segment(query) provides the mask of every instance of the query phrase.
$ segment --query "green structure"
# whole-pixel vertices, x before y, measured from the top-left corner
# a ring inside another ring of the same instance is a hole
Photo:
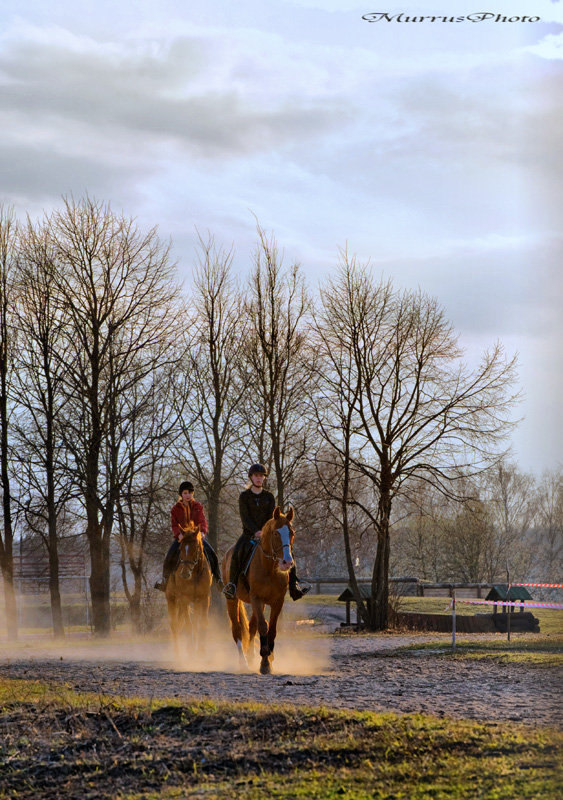
[[[508,602],[528,601],[533,599],[526,587],[510,585],[510,591],[508,584],[495,584],[486,596],[486,600],[501,602],[503,601]],[[497,613],[498,606],[495,605],[493,613]],[[521,614],[525,609],[522,607],[519,610]]]

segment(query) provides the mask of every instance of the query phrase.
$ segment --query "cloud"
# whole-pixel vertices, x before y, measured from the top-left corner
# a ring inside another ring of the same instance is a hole
[[[66,125],[79,123],[98,130],[103,137],[111,130],[116,137],[133,137],[135,144],[176,141],[198,156],[206,158],[227,158],[270,149],[295,139],[307,140],[342,122],[347,112],[345,103],[320,101],[304,96],[280,93],[276,99],[260,102],[247,89],[244,73],[251,71],[251,65],[240,62],[220,89],[207,86],[206,74],[212,55],[197,38],[178,38],[169,44],[157,46],[151,43],[108,45],[58,31],[52,40],[37,38],[10,43],[0,58],[2,104],[4,115],[14,114],[29,127],[52,131],[52,138],[59,138]]]
[[[119,164],[106,174],[101,174],[99,160],[94,158],[46,151],[23,146],[3,144],[0,148],[0,172],[2,176],[2,191],[16,198],[34,197],[32,198],[58,196],[73,192],[84,193],[88,192],[94,196],[109,197],[126,181],[134,180],[136,169],[124,163]]]
[[[7,1],[18,22],[0,10],[0,124],[3,133],[0,154],[4,196],[26,212],[56,204],[61,194],[88,192],[138,217],[141,224],[159,224],[164,237],[171,234],[184,276],[188,274],[196,225],[237,246],[236,266],[244,272],[255,235],[254,212],[266,228],[274,231],[289,260],[301,258],[313,284],[334,269],[339,244],[368,259],[402,285],[421,286],[439,299],[464,337],[487,344],[500,335],[524,352],[524,375],[534,375],[535,386],[548,385],[549,359],[542,359],[541,375],[530,368],[539,341],[545,353],[557,327],[558,236],[563,178],[558,153],[563,132],[559,101],[563,94],[559,33],[563,4],[534,0],[534,12],[552,23],[533,26],[380,26],[363,23],[360,15],[375,8],[352,0],[296,0],[266,4],[253,0],[240,6],[221,0],[186,5],[177,0],[136,5],[103,0],[73,7],[65,0],[50,9]],[[495,10],[530,15],[530,0],[497,0]],[[429,13],[427,0],[409,0],[409,13]],[[458,0],[456,14],[475,10]],[[406,10],[393,0],[385,9]]]
[[[559,33],[557,34],[550,34],[538,43],[527,48],[528,52],[545,59],[559,60],[563,59],[563,33]]]

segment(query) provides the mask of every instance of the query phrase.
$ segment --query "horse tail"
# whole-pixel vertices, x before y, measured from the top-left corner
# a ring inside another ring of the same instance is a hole
[[[245,653],[248,648],[250,639],[249,634],[249,624],[244,604],[238,599],[227,601],[227,610],[231,625],[231,631],[234,642],[238,646],[242,645],[242,649]]]

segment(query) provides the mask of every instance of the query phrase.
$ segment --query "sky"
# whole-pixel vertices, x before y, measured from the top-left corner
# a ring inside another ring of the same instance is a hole
[[[497,340],[519,355],[522,401],[515,414],[523,418],[512,438],[513,456],[523,470],[538,473],[561,465],[561,313],[563,65],[563,3],[558,0],[376,0],[238,0],[135,0],[56,1],[4,0],[0,8],[0,201],[33,218],[61,206],[61,196],[90,194],[170,238],[181,277],[189,281],[198,231],[211,232],[219,243],[235,249],[235,268],[242,277],[248,270],[256,238],[256,221],[276,238],[288,264],[299,261],[313,291],[333,274],[343,247],[403,288],[420,288],[437,298],[457,330],[471,364]]]

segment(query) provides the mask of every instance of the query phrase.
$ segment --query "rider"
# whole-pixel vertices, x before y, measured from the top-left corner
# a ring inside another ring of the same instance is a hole
[[[238,579],[252,551],[253,540],[259,539],[262,533],[262,527],[273,515],[275,507],[275,499],[272,493],[262,488],[267,475],[267,469],[261,464],[254,464],[249,468],[248,475],[251,484],[239,495],[239,511],[243,527],[243,532],[236,543],[233,551],[230,568],[229,582],[225,585],[223,592],[228,599],[235,599]],[[289,593],[293,600],[298,600],[310,590],[310,586],[300,585],[296,575],[296,569],[294,564],[289,573]]]
[[[180,500],[171,508],[171,525],[174,541],[168,551],[164,560],[162,581],[155,583],[155,588],[164,591],[169,577],[176,567],[180,543],[191,520],[199,528],[202,535],[203,548],[213,576],[219,589],[224,589],[219,569],[218,558],[214,550],[206,538],[208,527],[203,507],[199,502],[194,499],[194,485],[189,481],[185,481],[180,484],[178,492]]]

